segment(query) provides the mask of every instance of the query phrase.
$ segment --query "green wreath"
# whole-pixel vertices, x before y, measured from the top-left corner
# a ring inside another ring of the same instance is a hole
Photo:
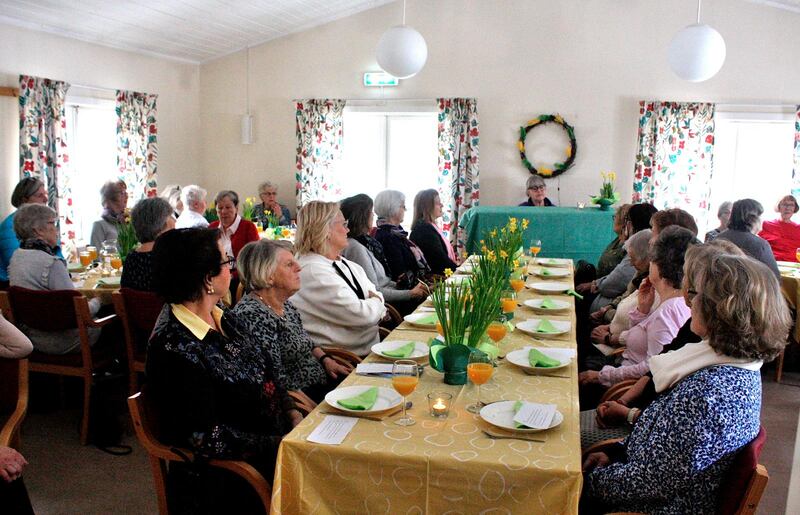
[[[574,133],[574,128],[566,122],[559,114],[554,115],[541,115],[536,118],[529,120],[525,127],[520,127],[520,137],[517,145],[523,165],[533,174],[539,175],[543,177],[554,177],[564,172],[570,168],[574,162],[577,150],[577,145]],[[570,146],[565,150],[567,158],[564,162],[554,163],[552,168],[545,168],[537,169],[528,159],[526,155],[525,142],[528,132],[538,126],[547,124],[548,123],[554,123],[562,127],[566,132],[570,142]]]

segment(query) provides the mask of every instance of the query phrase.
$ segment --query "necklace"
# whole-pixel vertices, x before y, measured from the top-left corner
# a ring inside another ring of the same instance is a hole
[[[282,305],[280,310],[277,309],[273,306],[260,295],[255,292],[251,292],[256,296],[257,296],[264,305],[274,312],[277,316],[282,317],[284,316],[283,310],[283,306]]]

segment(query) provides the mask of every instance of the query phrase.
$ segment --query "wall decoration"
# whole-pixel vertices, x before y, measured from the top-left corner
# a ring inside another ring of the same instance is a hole
[[[523,165],[533,174],[539,175],[546,178],[555,177],[569,169],[574,162],[577,150],[577,144],[574,133],[574,128],[570,125],[559,115],[545,114],[532,119],[528,121],[526,126],[520,128],[520,137],[517,144]],[[566,161],[554,163],[551,167],[542,167],[538,169],[532,164],[526,154],[525,142],[528,134],[533,128],[552,123],[562,126],[569,139],[569,147],[565,148]]]

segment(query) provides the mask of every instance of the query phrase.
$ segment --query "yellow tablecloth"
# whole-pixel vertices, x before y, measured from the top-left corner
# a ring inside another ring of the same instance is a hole
[[[795,322],[795,341],[800,342],[800,312],[798,308],[800,305],[800,298],[797,297],[800,292],[800,263],[778,262],[781,275],[781,284],[782,292],[792,309],[796,311],[798,319]]]
[[[86,278],[80,286],[76,285],[76,289],[84,296],[90,299],[93,298],[100,298],[103,304],[111,304],[112,300],[111,293],[120,289],[120,285],[110,285],[106,286],[96,284],[102,277],[98,274],[88,273]]]
[[[554,377],[528,374],[502,359],[491,380],[481,388],[483,402],[520,399],[556,404],[565,419],[560,426],[542,433],[543,443],[520,440],[493,440],[481,431],[484,421],[465,410],[465,406],[476,401],[475,385],[450,386],[443,383],[441,373],[426,367],[416,391],[408,397],[414,403],[409,412],[418,422],[413,426],[403,427],[394,424],[397,416],[381,421],[361,419],[340,446],[312,444],[305,439],[326,415],[322,411],[331,410],[324,403],[284,438],[279,451],[273,487],[272,509],[273,513],[513,513],[576,513],[582,484],[576,363],[551,373]],[[501,344],[503,353],[528,345],[575,348],[574,313],[572,308],[562,316],[547,318],[573,321],[571,333],[558,339],[536,340],[518,330],[508,334]],[[440,421],[429,416],[426,394],[432,391],[446,391],[453,394],[455,403],[448,419]],[[426,341],[436,333],[412,328],[403,324],[386,339]],[[351,375],[342,385],[371,385],[392,387],[389,379]],[[514,323],[538,315],[522,306],[515,311]],[[519,301],[541,297],[528,289],[520,294]],[[372,354],[366,361],[381,361]]]

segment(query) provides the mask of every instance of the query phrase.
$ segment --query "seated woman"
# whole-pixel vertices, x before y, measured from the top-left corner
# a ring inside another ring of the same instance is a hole
[[[121,286],[127,288],[144,291],[153,291],[152,282],[152,251],[156,238],[161,234],[175,227],[174,211],[170,203],[161,197],[141,199],[134,207],[131,213],[133,227],[140,245],[127,255],[122,271]]]
[[[591,281],[597,278],[606,276],[624,259],[626,252],[624,247],[624,243],[626,239],[626,221],[631,204],[624,204],[617,209],[613,217],[613,230],[617,235],[606,247],[598,260],[597,267],[583,260],[579,260],[575,272],[575,284],[584,291],[591,286]]]
[[[348,223],[348,246],[342,251],[342,256],[360,265],[364,270],[369,280],[376,285],[386,302],[390,303],[404,315],[411,313],[428,294],[428,289],[426,285],[419,282],[409,289],[400,289],[396,283],[390,279],[391,270],[384,254],[382,245],[368,234],[373,225],[373,203],[371,198],[363,193],[341,200],[341,210]]]
[[[767,221],[763,222],[762,229],[757,235],[765,240],[771,247],[776,260],[783,261],[797,262],[796,252],[800,245],[800,224],[791,221],[792,216],[797,213],[800,208],[794,196],[790,195],[786,195],[780,200],[775,209],[781,215],[778,220]]]
[[[160,194],[160,197],[168,201],[174,210],[174,217],[177,219],[183,211],[183,204],[181,198],[181,194],[182,190],[180,186],[175,184],[173,184],[165,187]]]
[[[312,341],[304,329],[299,312],[288,299],[301,288],[300,275],[300,266],[295,260],[289,243],[261,240],[247,244],[240,253],[237,265],[242,283],[250,293],[243,297],[232,311],[252,338],[270,358],[277,384],[287,390],[301,390],[316,402],[320,402],[324,396],[348,375],[351,369],[340,364]]]
[[[0,311],[0,359],[20,359],[29,355],[33,349],[33,345],[29,338],[3,316]]]
[[[268,211],[278,218],[279,225],[284,226],[291,225],[291,217],[289,209],[285,205],[277,203],[277,187],[270,181],[262,182],[258,187],[258,194],[262,202],[254,206],[252,214],[253,221],[261,221],[264,227],[268,227],[268,222],[265,212]]]
[[[719,234],[727,229],[732,209],[732,202],[728,201],[723,201],[720,205],[717,212],[717,217],[720,223],[719,227],[711,230],[706,233],[704,242],[708,243],[715,240]]]
[[[765,264],[780,282],[780,274],[775,257],[768,243],[763,239],[757,236],[761,229],[762,224],[761,217],[763,213],[763,207],[758,201],[751,199],[740,199],[733,203],[728,229],[719,234],[718,238],[730,241],[736,245],[751,257]]]
[[[540,175],[531,175],[527,181],[526,188],[527,200],[519,204],[519,206],[551,207],[556,205],[545,195],[547,194],[545,181]]]
[[[705,339],[699,344],[688,344],[681,350],[661,356],[672,370],[658,387],[662,392],[640,416],[627,440],[607,453],[591,453],[583,465],[587,473],[582,504],[600,510],[656,513],[714,513],[722,481],[737,452],[759,433],[761,404],[761,378],[757,367],[759,362],[772,360],[785,345],[791,320],[777,283],[765,266],[747,257],[721,255],[699,265],[708,267],[701,282],[686,296],[691,305],[692,331]]]
[[[375,238],[383,247],[384,254],[391,270],[390,278],[396,282],[401,289],[410,289],[414,287],[430,273],[430,268],[421,249],[408,238],[408,234],[401,225],[405,215],[406,210],[404,193],[394,190],[386,190],[379,193],[375,198],[374,209],[378,217]]]
[[[347,221],[335,202],[310,201],[299,210],[297,219],[296,250],[299,264],[302,268],[300,275],[302,288],[290,299],[301,315],[303,325],[313,341],[319,345],[330,345],[343,347],[360,356],[366,356],[370,351],[371,346],[379,341],[378,324],[385,314],[384,300],[361,266],[344,258],[340,254],[348,245]]]
[[[438,192],[433,189],[419,191],[414,200],[414,219],[410,236],[410,240],[416,244],[422,251],[432,273],[443,276],[445,269],[455,270],[459,264],[451,243],[444,235],[436,222],[442,215],[442,204]]]
[[[260,239],[257,228],[254,223],[241,217],[238,212],[239,198],[236,192],[229,190],[223,190],[215,197],[216,210],[219,220],[210,223],[208,228],[219,228],[220,240],[226,256],[237,258],[241,249],[248,243]],[[235,294],[238,284],[238,274],[235,270],[235,260],[232,274],[231,293]]]
[[[94,222],[91,232],[90,243],[98,249],[102,247],[103,241],[110,240],[116,240],[118,236],[118,225],[125,222],[125,211],[128,199],[127,188],[124,182],[120,180],[106,182],[101,188],[100,192],[103,211],[101,219]]]
[[[681,227],[668,227],[661,234],[651,250],[649,277],[640,284],[636,309],[630,312],[631,329],[621,334],[627,345],[619,366],[606,365],[599,371],[590,370],[579,373],[583,406],[588,407],[601,396],[604,389],[622,380],[639,378],[649,370],[649,358],[659,353],[665,345],[669,344],[690,315],[689,309],[683,300],[681,290],[684,256],[688,247],[698,241],[690,231]],[[653,310],[656,292],[662,302]]]
[[[14,229],[21,243],[20,248],[13,254],[9,267],[9,275],[10,285],[33,290],[70,290],[75,288],[64,260],[56,255],[56,244],[58,239],[57,216],[54,210],[42,204],[25,204],[17,212],[14,219]],[[57,333],[40,331],[36,329],[22,327],[23,331],[32,341],[36,350],[48,354],[63,354],[80,351],[80,340],[77,328]],[[89,299],[89,307],[92,316],[96,315],[101,306],[100,298]],[[100,334],[99,329],[89,327],[89,338],[91,346],[96,343]]]
[[[272,478],[278,446],[284,434],[301,421],[302,416],[285,390],[275,383],[268,354],[259,351],[245,327],[229,312],[223,312],[217,305],[230,286],[232,258],[226,258],[219,237],[219,231],[206,229],[181,229],[166,232],[156,240],[153,250],[153,283],[157,293],[167,301],[158,319],[149,342],[146,362],[147,392],[160,423],[161,440],[164,444],[190,448],[206,458],[245,459],[267,478]],[[199,505],[212,512],[223,505],[225,511],[238,512],[227,503],[236,503],[244,498],[233,494],[228,486],[208,478],[209,470],[197,466],[198,477],[188,477],[196,482]],[[217,488],[202,488],[214,484]]]
[[[16,211],[14,211],[5,218],[0,225],[0,283],[6,287],[8,286],[8,268],[12,255],[19,247],[19,241],[14,231],[13,224]],[[30,177],[26,177],[17,184],[12,193],[11,200],[12,207],[18,208],[25,204],[34,203],[46,205],[48,198],[46,189],[42,181],[36,178]],[[60,250],[57,254],[61,257]]]

